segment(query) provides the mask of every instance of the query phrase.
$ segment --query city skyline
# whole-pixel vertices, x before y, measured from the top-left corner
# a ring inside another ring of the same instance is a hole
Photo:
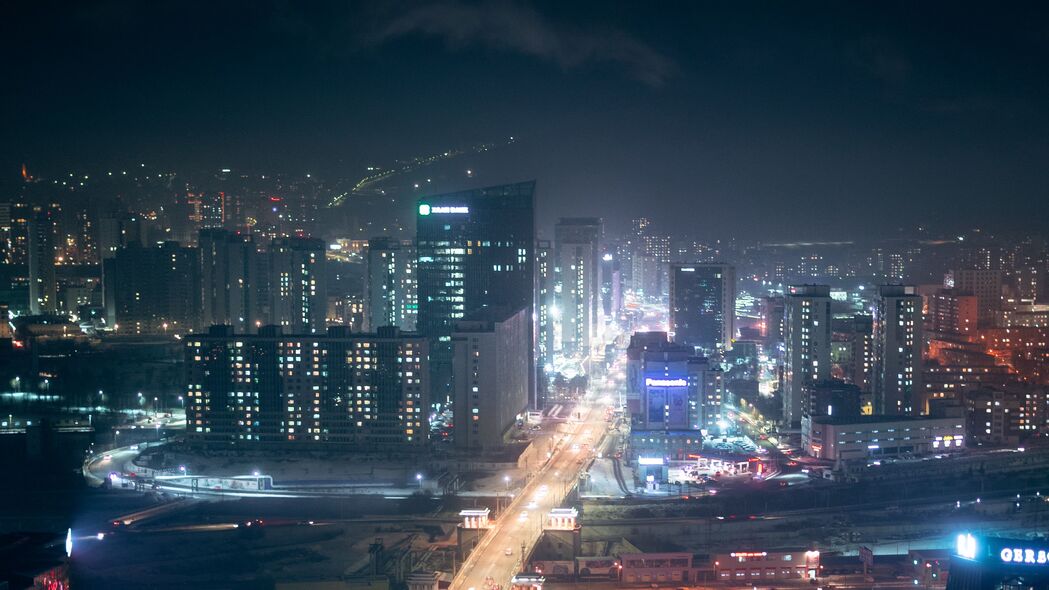
[[[23,162],[54,175],[62,169],[126,167],[141,160],[163,168],[265,170],[354,177],[371,167],[484,142],[516,141],[486,157],[475,185],[448,176],[438,193],[535,177],[541,187],[538,207],[543,220],[613,209],[637,217],[639,199],[663,205],[655,217],[675,233],[694,226],[716,234],[721,228],[702,215],[684,224],[685,213],[720,207],[738,223],[738,236],[770,235],[778,239],[842,238],[896,230],[895,211],[906,210],[961,230],[975,217],[992,228],[1026,226],[1046,215],[1045,143],[1049,122],[1044,112],[1046,35],[1038,26],[1045,7],[974,12],[975,4],[893,5],[900,18],[885,18],[880,8],[818,4],[796,7],[671,6],[657,13],[628,5],[601,11],[596,4],[556,5],[507,2],[483,4],[439,1],[371,8],[324,3],[308,7],[241,3],[168,7],[112,2],[103,10],[59,11],[46,27],[38,5],[15,6],[4,50],[19,66],[2,108],[11,118],[0,161],[12,179]],[[780,203],[794,204],[778,216],[766,215]]]
[[[0,146],[0,468],[6,476],[0,511],[0,588],[61,590],[123,587],[306,590],[507,590],[841,588],[892,590],[1049,590],[1049,545],[1040,520],[1049,507],[1049,197],[1049,26],[1047,7],[966,3],[556,3],[545,0],[393,0],[383,3],[190,0],[172,4],[109,0],[78,5],[19,4],[0,22],[0,48],[8,58]]]

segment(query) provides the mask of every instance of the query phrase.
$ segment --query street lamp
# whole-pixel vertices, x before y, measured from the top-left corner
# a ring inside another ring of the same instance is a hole
[[[416,473],[415,478],[417,480],[418,486],[420,490],[422,489],[422,485],[423,475],[420,473]]]
[[[506,488],[507,492],[509,488],[509,484],[511,479],[509,475],[505,475],[504,477],[504,481]]]

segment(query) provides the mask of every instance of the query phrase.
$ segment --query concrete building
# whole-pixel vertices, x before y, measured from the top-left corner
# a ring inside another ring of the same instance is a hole
[[[845,418],[850,417],[854,418],[861,415],[861,389],[854,384],[835,379],[830,379],[807,384],[803,388],[803,409],[804,415],[812,417],[825,416],[832,416]]]
[[[783,399],[783,422],[789,425],[797,423],[802,418],[803,400],[803,388],[806,384],[831,378],[831,365],[830,358],[832,334],[830,288],[825,285],[802,285],[790,287],[784,298],[784,341],[785,349],[782,393]]]
[[[261,296],[264,291],[263,284],[266,280],[264,262],[252,237],[221,229],[211,228],[201,230],[198,239],[198,249],[200,257],[201,309],[203,325],[231,325],[236,333],[252,333],[265,321]]]
[[[503,448],[504,434],[530,402],[529,386],[532,368],[530,363],[531,339],[530,306],[509,311],[505,308],[490,308],[476,312],[458,322],[452,335],[453,359],[455,447],[480,451],[494,451]]]
[[[120,334],[188,334],[199,327],[201,310],[200,263],[199,254],[195,248],[182,247],[176,242],[165,242],[155,247],[144,247],[134,243],[118,251],[116,256],[103,269],[108,299],[104,304],[113,310],[114,327]]]
[[[730,349],[735,335],[735,303],[736,297],[735,268],[727,264],[675,264],[669,266],[669,315],[670,329],[674,342],[699,348],[709,355]]]
[[[993,326],[996,312],[1001,309],[1003,278],[1003,271],[983,268],[977,269],[971,268],[953,270],[946,276],[944,286],[954,290],[959,294],[967,294],[974,295],[977,299],[977,316],[979,327]]]
[[[668,266],[670,259],[670,237],[665,235],[657,235],[650,232],[649,223],[642,218],[645,223],[637,224],[637,232],[635,248],[632,257],[632,286],[635,292],[643,294],[647,298],[656,300],[666,295],[668,286]]]
[[[351,333],[347,327],[332,327],[324,334],[284,334],[279,326],[264,326],[255,334],[234,334],[231,326],[214,326],[206,333],[185,336],[187,437],[192,443],[227,447],[231,444],[240,447],[286,446],[299,448],[336,445],[367,451],[425,449],[429,428],[428,344],[425,338],[393,328],[382,328],[376,333]]]
[[[720,417],[723,389],[721,369],[704,358],[695,356],[692,347],[663,342],[646,347],[641,354],[641,376],[639,412],[632,416],[635,430],[697,431],[715,427]]]
[[[981,388],[966,393],[964,402],[966,408],[968,444],[1013,445],[1019,442],[1022,434],[1030,434],[1025,427],[1029,421],[1034,422],[1028,414],[1023,393],[1005,389]]]
[[[325,332],[327,315],[326,262],[326,246],[322,240],[309,238],[281,238],[273,240],[268,251],[269,267],[269,289],[270,323],[281,326],[291,333],[302,334],[321,334]]]
[[[996,326],[1003,328],[1049,328],[1049,304],[1028,302],[1006,302],[1003,307],[996,315]]]
[[[33,206],[29,214],[27,228],[28,236],[29,304],[30,313],[34,315],[51,315],[56,313],[58,309],[57,283],[55,267],[56,255],[56,231],[57,218],[60,212],[59,205],[54,204],[46,206]]]
[[[735,552],[714,554],[714,560],[717,578],[719,582],[731,584],[747,584],[755,587],[777,581],[790,581],[811,580],[820,575],[820,552],[812,549],[787,549],[774,551],[741,550]]]
[[[762,301],[762,311],[763,333],[766,345],[770,350],[774,349],[784,342],[784,328],[783,323],[785,312],[785,304],[784,297],[780,296],[765,297]]]
[[[395,326],[404,331],[415,331],[418,312],[416,257],[414,245],[409,241],[383,237],[369,239],[366,256],[364,331],[374,330],[382,326]]]
[[[559,312],[561,340],[559,347],[565,356],[584,357],[590,353],[591,344],[595,339],[601,325],[599,316],[600,304],[600,258],[601,254],[602,222],[600,218],[562,218],[555,226],[555,262],[559,277],[558,281],[560,288],[555,297]]]
[[[666,332],[635,332],[631,336],[627,351],[627,371],[625,387],[626,391],[625,401],[628,412],[632,415],[638,415],[642,412],[641,402],[644,385],[644,362],[643,355],[650,347],[654,349],[664,347],[670,343]]]
[[[870,315],[857,314],[850,317],[833,319],[832,354],[833,374],[837,377],[855,385],[863,392],[870,392],[873,363],[873,319]]]
[[[831,461],[869,461],[904,455],[918,456],[933,453],[964,449],[966,435],[964,418],[949,417],[941,418],[873,415],[856,417],[839,417],[831,416],[805,417],[802,421],[802,449],[808,455]]]
[[[873,407],[876,414],[908,415],[917,412],[920,393],[924,390],[921,384],[923,356],[923,335],[922,300],[913,286],[893,285],[882,285],[879,289],[874,308],[874,349],[872,379]]]
[[[978,323],[978,298],[974,295],[961,293],[956,289],[938,289],[924,296],[924,303],[926,311],[925,322],[929,333],[936,334],[968,334],[975,333]]]
[[[432,382],[435,389],[435,400],[452,397],[452,350],[450,338],[458,321],[483,308],[504,308],[517,310],[528,305],[527,319],[531,322],[536,286],[535,226],[534,209],[535,181],[423,197],[417,202],[418,312],[418,331],[432,340],[431,357]],[[533,331],[530,327],[525,337],[528,345],[525,355],[530,367],[534,364]],[[534,382],[529,385],[534,395]]]
[[[538,240],[535,247],[536,265],[536,291],[534,299],[536,304],[535,349],[536,369],[539,389],[545,394],[546,382],[546,375],[553,372],[554,326],[552,311],[555,307],[554,297],[555,291],[555,270],[552,243],[548,240]]]

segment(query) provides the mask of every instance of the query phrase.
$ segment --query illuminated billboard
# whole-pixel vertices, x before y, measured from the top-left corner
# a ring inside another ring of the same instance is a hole
[[[687,380],[682,378],[672,379],[646,378],[644,383],[648,387],[687,387],[688,383]]]

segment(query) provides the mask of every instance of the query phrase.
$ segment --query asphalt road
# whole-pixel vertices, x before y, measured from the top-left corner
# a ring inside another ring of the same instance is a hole
[[[583,447],[590,432],[590,448],[600,444],[606,430],[604,407],[589,400],[576,405],[572,418],[578,412],[580,417],[562,425],[559,430],[567,436],[554,450],[551,457],[516,495],[509,507],[498,519],[493,521],[490,529],[462,565],[451,586],[452,590],[481,590],[498,586],[508,589],[511,578],[522,570],[522,545],[526,556],[540,537],[543,521],[551,509],[560,507],[565,495],[589,460],[589,451]]]

